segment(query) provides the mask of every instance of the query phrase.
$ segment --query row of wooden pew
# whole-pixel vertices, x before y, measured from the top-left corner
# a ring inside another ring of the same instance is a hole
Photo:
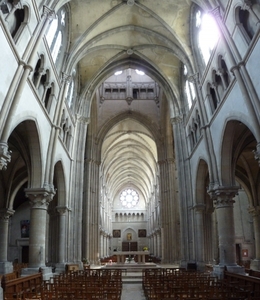
[[[161,300],[165,299],[170,300],[170,299],[179,300],[185,299],[186,300],[250,300],[260,300],[260,293],[257,289],[253,289],[253,286],[248,283],[247,285],[241,285],[234,281],[223,279],[221,280],[210,275],[210,273],[206,273],[176,269],[145,269],[143,272],[143,289],[147,300]]]
[[[108,300],[117,300],[121,299],[122,285],[122,274],[121,270],[113,270],[90,269],[86,270],[81,270],[64,273],[57,275],[46,281],[41,281],[41,285],[34,285],[33,289],[29,287],[27,279],[31,276],[21,278],[27,285],[20,286],[16,284],[12,291],[8,289],[4,291],[4,300],[9,300],[13,299],[26,300],[37,299],[46,300],[61,299],[63,300],[68,299],[80,300],[84,299],[87,300],[91,299]]]

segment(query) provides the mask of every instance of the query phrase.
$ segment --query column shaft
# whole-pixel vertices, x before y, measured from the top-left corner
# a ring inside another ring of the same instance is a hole
[[[48,205],[54,194],[54,191],[43,188],[37,189],[25,189],[26,196],[29,197],[31,205],[30,218],[30,226],[29,249],[29,267],[34,268],[45,267],[45,261],[46,255],[45,251],[46,237],[46,231],[47,209]]]
[[[6,209],[0,211],[0,231],[1,235],[0,244],[0,262],[7,262],[8,246],[8,232],[9,218],[14,212],[14,211]]]

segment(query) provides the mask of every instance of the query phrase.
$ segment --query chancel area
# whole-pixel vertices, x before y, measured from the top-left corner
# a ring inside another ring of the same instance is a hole
[[[101,268],[108,264],[153,264],[160,267],[171,265],[183,269],[193,266],[199,273],[208,270],[218,278],[223,278],[225,272],[243,276],[260,270],[260,67],[260,0],[254,0],[62,0],[0,0],[0,196],[0,276],[13,273],[26,276],[41,272],[45,281],[55,274],[62,274],[75,265],[79,271],[85,269],[84,265]]]

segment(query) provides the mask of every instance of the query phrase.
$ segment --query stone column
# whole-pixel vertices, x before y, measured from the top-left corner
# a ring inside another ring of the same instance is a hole
[[[9,209],[1,209],[0,212],[0,231],[1,235],[0,242],[0,274],[4,274],[13,272],[13,267],[11,262],[8,262],[8,256],[7,258],[8,248],[8,233],[9,217],[13,215],[14,211]]]
[[[47,208],[49,203],[52,199],[55,193],[52,187],[46,187],[44,188],[31,188],[25,189],[26,196],[29,198],[31,206],[30,217],[30,226],[29,249],[29,269],[32,269],[34,272],[40,268],[45,269],[45,254],[46,234],[47,226],[46,222],[47,216]]]
[[[204,247],[205,243],[204,242],[204,225],[203,216],[204,218],[205,205],[201,203],[197,204],[193,207],[195,211],[195,230],[196,238],[195,242],[196,248],[196,255],[197,269],[200,271],[204,271],[205,267]]]
[[[251,261],[250,266],[251,269],[258,270],[260,269],[260,206],[255,206],[257,207],[250,207],[249,210],[249,214],[250,212],[253,218],[254,233],[255,243],[255,258]]]
[[[100,256],[101,258],[104,257],[104,232],[102,228],[100,231],[99,237],[100,235]]]
[[[61,271],[64,271],[65,270],[66,250],[66,219],[68,208],[65,206],[57,206],[56,209],[59,214],[59,239],[58,243],[59,243],[58,263],[57,265],[56,263],[56,268],[61,269]]]
[[[234,224],[234,220],[233,203],[235,202],[233,199],[237,193],[238,189],[237,187],[225,187],[221,186],[210,192],[210,193],[213,198],[215,207],[218,225],[219,243],[219,265],[214,266],[214,272],[220,279],[223,275],[224,268],[226,267],[228,271],[235,273],[239,273],[244,274],[244,268],[236,264],[235,234]]]

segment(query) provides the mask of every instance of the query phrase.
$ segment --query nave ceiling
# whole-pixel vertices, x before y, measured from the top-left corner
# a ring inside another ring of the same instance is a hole
[[[171,92],[168,96],[174,105],[170,104],[172,114],[178,113],[181,108],[180,79],[182,62],[187,66],[188,71],[192,74],[193,64],[190,42],[190,14],[192,2],[180,0],[176,1],[167,0],[161,1],[149,0],[129,1],[115,0],[83,0],[69,1],[71,11],[70,30],[70,44],[67,67],[72,69],[76,67],[79,73],[81,98],[84,102],[88,91],[95,92],[98,86],[117,71],[130,68],[142,70],[153,80],[157,82],[164,93]],[[158,159],[156,145],[151,132],[136,122],[126,119],[123,123],[113,127],[106,137],[103,149],[103,158],[105,159],[102,171],[107,172],[103,174],[103,180],[109,185],[109,189],[114,197],[119,188],[128,185],[135,186],[142,193],[147,201],[154,190],[157,170],[155,165]],[[162,117],[155,106],[154,110],[159,119],[152,119],[160,126],[158,120]],[[134,110],[145,115],[146,111],[135,107]],[[131,105],[125,104],[125,110],[132,109]],[[166,97],[161,93],[160,101]],[[124,127],[124,132],[119,128]],[[108,139],[111,144],[107,144]]]

